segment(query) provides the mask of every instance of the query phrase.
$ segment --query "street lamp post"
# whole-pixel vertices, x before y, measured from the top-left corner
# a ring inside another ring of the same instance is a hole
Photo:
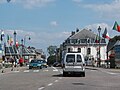
[[[99,51],[98,64],[100,68],[100,66],[101,61],[100,58],[101,58],[100,51],[100,37],[101,27],[99,25],[98,29],[99,37]]]
[[[24,36],[24,47],[26,42],[26,37],[29,36],[28,39],[29,41],[31,39],[29,35],[28,34]]]
[[[23,39],[21,39],[21,44],[22,48],[21,53],[21,58],[23,55]]]
[[[16,36],[17,34],[15,30],[13,34],[14,34],[14,45],[16,45]]]
[[[14,47],[16,47],[16,36],[17,34],[15,30],[13,34],[14,34]],[[15,67],[16,65],[16,59],[14,55]]]

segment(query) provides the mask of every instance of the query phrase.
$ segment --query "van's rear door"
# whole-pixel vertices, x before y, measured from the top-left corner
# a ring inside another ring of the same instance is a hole
[[[82,58],[80,54],[77,54],[76,57],[76,61],[74,65],[74,68],[82,68],[83,66]]]
[[[75,60],[75,54],[68,54],[66,57],[66,64],[65,62],[66,66],[65,64],[66,68],[74,68]]]

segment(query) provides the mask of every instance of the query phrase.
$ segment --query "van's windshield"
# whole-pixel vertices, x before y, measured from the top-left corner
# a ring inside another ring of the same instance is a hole
[[[70,54],[72,55],[67,55],[66,60],[67,63],[70,63],[75,62],[75,55],[74,55]]]

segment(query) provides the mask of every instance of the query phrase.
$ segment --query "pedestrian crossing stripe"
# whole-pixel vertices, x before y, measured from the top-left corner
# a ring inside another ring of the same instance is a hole
[[[39,72],[39,70],[33,70],[33,72]]]
[[[24,70],[24,72],[29,72],[29,70]]]

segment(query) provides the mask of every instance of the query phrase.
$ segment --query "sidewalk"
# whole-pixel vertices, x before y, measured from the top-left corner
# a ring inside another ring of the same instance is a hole
[[[106,68],[98,67],[86,66],[86,69],[95,70],[101,70],[99,71],[105,70],[109,72],[120,73],[120,67],[119,69],[111,68]]]
[[[0,69],[0,73],[9,73],[13,71],[21,71],[27,69],[27,66],[22,66],[24,67],[14,67],[12,71],[12,67],[8,68],[4,68]]]

